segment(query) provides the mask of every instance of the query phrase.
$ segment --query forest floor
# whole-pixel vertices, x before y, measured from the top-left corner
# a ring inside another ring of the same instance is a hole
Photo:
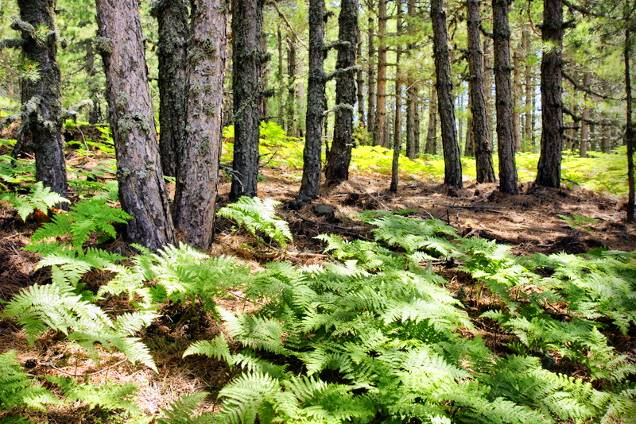
[[[555,190],[534,188],[524,183],[523,193],[515,196],[505,196],[498,193],[494,184],[467,183],[464,189],[447,194],[440,184],[404,178],[396,195],[387,191],[388,180],[385,175],[368,172],[355,172],[349,181],[335,187],[324,187],[321,198],[299,210],[292,210],[285,207],[296,195],[300,174],[296,169],[264,168],[258,196],[274,198],[284,203],[280,213],[289,224],[295,239],[285,251],[264,245],[255,248],[248,236],[234,230],[230,222],[223,219],[217,221],[216,240],[210,254],[228,254],[247,260],[255,270],[270,260],[285,260],[298,264],[315,264],[327,261],[323,243],[315,239],[318,234],[335,233],[349,239],[371,239],[371,227],[354,218],[359,212],[367,210],[405,211],[422,218],[435,217],[450,224],[463,236],[477,236],[510,245],[514,254],[547,253],[581,253],[598,247],[627,251],[636,250],[636,226],[624,224],[623,200],[616,196],[595,193],[581,188]],[[98,361],[61,336],[47,335],[30,346],[22,329],[10,320],[0,319],[0,353],[15,349],[21,364],[33,375],[71,376],[90,383],[110,382],[135,383],[139,388],[136,402],[146,414],[154,414],[183,395],[204,390],[214,394],[236,374],[223,363],[194,357],[183,360],[180,355],[191,342],[220,332],[218,321],[193,309],[175,305],[145,332],[144,341],[150,347],[159,372],[131,365],[122,355],[103,352]],[[22,288],[37,283],[45,283],[50,278],[49,271],[36,269],[38,255],[23,250],[33,232],[40,225],[36,220],[23,223],[12,209],[0,204],[0,302],[7,301]],[[86,423],[109,422],[107,416],[100,417],[97,411],[66,404],[49,408],[45,412],[31,412],[33,419],[56,423]],[[461,281],[461,274],[447,274],[450,291],[469,290],[464,301],[468,311],[479,312],[480,308],[470,297],[469,280]],[[217,304],[234,311],[245,311],[257,307],[243,299],[240,292],[231,292]],[[636,346],[632,337],[616,334],[616,347],[636,359]],[[491,328],[483,331],[493,348],[511,337]],[[89,286],[97,286],[109,276],[102,272],[92,272],[84,279]],[[107,249],[127,252],[127,245],[120,239],[108,244]],[[229,193],[229,180],[220,185],[220,207]],[[69,163],[76,165],[81,162],[95,167],[95,162],[70,158]],[[219,409],[215,401],[205,405],[208,410]],[[581,223],[576,217],[587,217]]]

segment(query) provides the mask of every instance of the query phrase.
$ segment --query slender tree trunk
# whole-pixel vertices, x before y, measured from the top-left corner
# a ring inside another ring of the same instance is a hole
[[[396,193],[398,189],[399,179],[399,157],[401,149],[401,110],[402,104],[401,100],[402,94],[402,77],[400,63],[402,55],[402,49],[398,45],[396,56],[395,85],[395,106],[393,132],[394,137],[393,142],[392,171],[391,181],[389,190],[393,193]],[[396,4],[397,12],[397,21],[396,26],[398,34],[403,30],[402,25],[402,2],[405,0],[397,0]]]
[[[207,249],[211,244],[214,233],[214,217],[218,178],[218,169],[221,139],[223,96],[224,77],[226,57],[226,26],[225,5],[222,0],[192,0],[192,33],[186,65],[187,85],[186,140],[179,163],[177,175],[175,203],[175,222],[177,229],[188,243],[202,249]]]
[[[562,57],[563,35],[563,0],[544,0],[544,6],[542,32],[542,38],[545,46],[541,66],[541,97],[542,121],[541,150],[536,181],[537,185],[556,188],[560,187],[561,175],[561,157],[563,142],[562,86]]]
[[[467,118],[467,129],[465,135],[465,139],[464,156],[473,157],[475,156],[475,152],[474,139],[472,128],[472,115],[471,110],[472,106],[472,102],[470,94],[469,95],[467,109],[468,113]]]
[[[522,56],[519,48],[514,50],[513,57],[513,68],[514,66],[513,75],[513,132],[515,151],[518,152],[522,151],[521,117],[521,95],[522,91],[521,82],[521,70]]]
[[[296,111],[296,100],[297,96],[296,79],[296,48],[293,38],[289,36],[287,38],[287,87],[286,110],[286,129],[288,134],[292,136],[298,136],[298,125]]]
[[[364,106],[364,72],[362,67],[360,64],[363,52],[362,51],[362,42],[360,39],[360,33],[358,30],[358,42],[356,48],[356,60],[359,68],[356,72],[356,98],[358,118],[358,122],[361,127],[366,127],[366,118]]]
[[[347,43],[338,48],[336,68],[341,71],[350,70],[338,76],[336,84],[336,107],[334,129],[334,136],[328,157],[325,175],[328,184],[336,184],[348,179],[350,161],[353,142],[353,114],[356,97],[356,86],[352,69],[356,63],[356,50],[359,36],[358,23],[358,0],[342,0],[339,17],[339,41]]]
[[[158,61],[159,67],[159,77],[158,82],[160,98],[160,106],[159,121],[160,125],[159,144],[162,167],[164,175],[175,176],[177,167],[179,153],[185,137],[186,83],[185,67],[189,34],[189,15],[188,4],[186,0],[160,0],[154,4],[152,12],[157,19],[159,36]]]
[[[115,144],[118,172],[119,198],[123,209],[134,217],[127,225],[127,239],[154,249],[174,241],[174,231],[163,179],[148,80],[139,12],[138,0],[96,0],[99,46],[103,59],[107,83],[107,97],[109,105],[110,124]]]
[[[494,53],[495,82],[496,90],[497,136],[498,146],[500,190],[505,193],[512,194],[518,193],[516,164],[515,163],[514,130],[514,117],[511,82],[510,78],[512,69],[510,61],[510,33],[508,19],[509,0],[492,0],[493,14]]]
[[[458,127],[457,133],[458,141],[460,148],[460,155],[461,153],[461,140],[463,139],[464,129],[464,123],[463,112],[465,111],[464,106],[464,95],[460,92],[457,98],[457,108],[459,112],[459,115],[457,119]]]
[[[451,188],[463,188],[462,173],[459,148],[455,123],[455,114],[452,93],[452,82],[448,46],[448,37],[446,25],[446,13],[443,8],[443,0],[431,0],[431,17],[433,28],[434,57],[436,73],[436,83],[442,138],[445,167],[444,184]]]
[[[387,0],[378,0],[378,56],[376,109],[374,135],[374,144],[386,147],[390,146],[389,145],[388,133],[386,119],[387,114],[386,109],[387,55],[386,37],[387,15]]]
[[[375,129],[376,99],[376,92],[377,82],[375,72],[376,67],[375,60],[376,51],[374,45],[374,20],[371,11],[368,11],[369,15],[368,22],[368,48],[367,89],[367,130],[374,139]]]
[[[494,110],[493,81],[493,70],[494,66],[493,62],[492,41],[490,37],[484,37],[483,45],[484,59],[484,94],[486,109],[487,124],[491,135],[492,135],[492,128],[495,128],[496,123]],[[491,145],[493,141],[491,137]]]
[[[87,83],[89,94],[89,98],[91,99],[92,103],[88,116],[88,123],[94,125],[102,120],[102,113],[100,105],[100,86],[95,65],[95,60],[96,54],[93,40],[86,41],[85,69],[88,77]]]
[[[309,7],[309,65],[307,107],[306,118],[306,137],[303,155],[303,172],[298,199],[301,203],[311,200],[319,195],[320,184],[323,119],[325,100],[325,90],[326,80],[323,67],[325,58],[324,49],[325,17],[325,7],[324,0],[310,0]]]
[[[15,21],[12,27],[21,32],[23,54],[28,61],[36,64],[38,71],[38,79],[25,78],[21,80],[21,93],[23,112],[22,118],[25,131],[29,134],[35,153],[36,179],[62,196],[66,196],[67,188],[67,180],[63,147],[60,93],[60,70],[56,60],[57,46],[57,33],[54,20],[55,8],[55,0],[18,0],[21,21]]]
[[[532,135],[533,130],[532,126],[533,116],[533,103],[534,91],[532,73],[532,64],[529,58],[533,54],[531,50],[531,36],[528,26],[524,26],[522,34],[522,48],[525,60],[525,70],[524,74],[525,80],[525,104],[524,109],[525,111],[524,126],[523,130],[525,142],[531,144],[533,136]]]
[[[537,97],[535,93],[536,76],[532,75],[532,80],[531,84],[532,88],[531,121],[530,125],[531,137],[531,144],[533,151],[535,151],[536,145],[536,137],[535,133],[536,123],[537,111],[536,113],[537,108],[536,99]]]
[[[406,124],[406,155],[411,159],[415,159],[419,152],[419,141],[417,137],[419,133],[417,129],[418,121],[417,117],[418,113],[417,103],[418,97],[418,83],[410,71],[406,77],[406,92],[407,104],[406,109],[407,113]],[[416,0],[407,0],[407,11],[409,19],[407,26],[407,31],[410,36],[415,36],[417,29],[413,21],[417,14],[416,4]],[[412,52],[415,48],[415,44],[411,42],[407,47],[408,55],[410,58]]]
[[[631,67],[630,63],[633,56],[633,41],[630,26],[629,13],[633,13],[633,11],[627,12],[627,7],[626,5],[625,22],[624,60],[625,72],[626,112],[625,143],[627,147],[628,175],[628,191],[627,214],[626,219],[629,223],[634,221],[636,194],[636,190],[634,178],[634,155],[636,132],[634,128],[633,117],[633,99],[631,77]]]
[[[492,161],[492,153],[491,134],[488,115],[488,107],[485,92],[484,57],[481,49],[480,30],[481,21],[480,6],[480,0],[467,0],[468,12],[468,56],[470,76],[469,85],[470,90],[471,120],[470,134],[472,134],[476,163],[477,183],[495,182],[495,176]]]
[[[584,101],[581,124],[581,130],[580,147],[579,152],[581,157],[587,157],[588,148],[590,147],[590,128],[589,123],[591,112],[589,103],[591,101],[587,93],[586,93],[584,97]],[[585,72],[583,80],[584,87],[590,87],[591,83],[591,72]]]
[[[427,132],[427,136],[425,148],[425,153],[430,154],[437,154],[437,107],[438,109],[437,100],[437,91],[434,83],[431,83],[429,101],[429,112]]]
[[[262,32],[263,16],[263,0],[233,0],[232,7],[232,14],[237,19],[232,19],[233,54],[232,61],[233,66],[232,79],[233,103],[235,131],[233,161],[233,175],[230,193],[230,199],[237,199],[242,196],[257,196],[257,181],[259,165],[259,128],[261,116],[265,116],[263,101],[264,78],[263,67],[264,57],[261,46],[263,38]]]
[[[277,82],[277,121],[281,128],[285,128],[284,111],[285,105],[284,98],[285,86],[284,86],[283,63],[283,47],[282,34],[279,23],[277,27],[277,36],[276,40],[277,52],[277,72],[276,76]]]

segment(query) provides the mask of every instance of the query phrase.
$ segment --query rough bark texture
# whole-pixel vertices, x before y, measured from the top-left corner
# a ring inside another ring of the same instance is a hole
[[[580,146],[579,153],[581,157],[587,157],[588,149],[590,145],[590,128],[589,124],[590,116],[591,109],[589,104],[591,100],[586,92],[584,99],[584,103],[583,107],[580,133]],[[585,72],[583,82],[584,87],[590,87],[591,83],[591,72]]]
[[[296,61],[296,47],[292,37],[288,36],[287,39],[287,87],[286,110],[286,130],[289,135],[294,136],[298,136],[298,122],[296,112],[296,100],[297,96],[296,79],[297,68]]]
[[[97,70],[95,66],[95,60],[96,54],[93,40],[86,41],[85,47],[86,51],[85,60],[85,69],[88,77],[87,84],[89,93],[89,97],[92,103],[88,116],[88,122],[93,125],[96,124],[102,120],[102,112],[100,102],[100,87],[101,85],[97,76]]]
[[[515,156],[513,114],[513,104],[511,78],[510,47],[510,33],[508,19],[509,0],[492,0],[493,16],[494,52],[494,65],[496,96],[496,111],[497,121],[496,125],[498,146],[500,190],[505,193],[514,194],[518,192],[517,179],[517,172],[515,162]]]
[[[430,88],[429,103],[429,111],[426,142],[425,149],[425,153],[430,154],[436,154],[437,150],[437,111],[438,107],[437,102],[437,93],[434,82],[432,83]]]
[[[233,161],[233,175],[230,193],[231,199],[236,199],[242,196],[257,196],[257,182],[259,163],[259,124],[263,111],[262,94],[264,88],[263,69],[264,56],[261,48],[263,16],[263,0],[233,0],[232,5],[233,18],[232,23],[232,61],[233,69],[232,76],[233,104],[235,131]]]
[[[561,173],[561,157],[563,142],[562,84],[562,58],[563,36],[563,0],[544,0],[543,22],[542,29],[542,38],[545,45],[541,65],[541,100],[542,120],[541,149],[536,180],[537,185],[556,188],[560,187]]]
[[[534,91],[532,73],[532,64],[530,58],[534,53],[531,50],[530,30],[527,26],[523,28],[522,37],[522,49],[524,53],[525,63],[525,68],[524,73],[525,81],[524,85],[525,91],[525,102],[524,109],[525,113],[523,133],[524,140],[527,146],[532,144],[533,134],[533,103]]]
[[[326,80],[323,67],[325,58],[324,51],[325,11],[324,0],[310,0],[309,7],[309,65],[307,107],[306,118],[306,137],[303,155],[303,172],[298,199],[301,203],[311,200],[319,195],[321,167],[321,154],[324,106],[326,102],[325,89]]]
[[[375,57],[376,53],[374,43],[374,20],[372,14],[369,12],[368,25],[368,42],[367,44],[368,48],[367,87],[367,130],[372,137],[375,132],[376,94],[376,90],[377,82],[375,72],[376,65],[375,62]]]
[[[401,134],[402,80],[403,77],[401,73],[400,61],[402,56],[402,47],[397,45],[395,79],[395,105],[393,131],[393,144],[392,167],[391,181],[389,191],[393,193],[397,193],[399,181],[399,158],[401,147]],[[397,20],[396,27],[399,34],[402,30],[402,2],[405,0],[397,0],[396,4],[397,10]]]
[[[179,152],[185,138],[186,82],[185,66],[189,33],[189,15],[188,4],[186,0],[159,0],[153,8],[153,15],[157,18],[159,38],[158,55],[159,76],[158,83],[160,98],[160,106],[159,119],[160,127],[159,142],[163,175],[176,176],[176,171]]]
[[[127,239],[154,249],[174,241],[174,231],[163,179],[146,66],[138,0],[96,0],[99,45],[103,60],[107,83],[107,98],[109,106],[109,118],[115,144],[118,171],[119,197],[123,209],[134,218],[127,225]]]
[[[353,70],[338,75],[336,83],[336,106],[334,128],[334,135],[326,166],[325,175],[328,184],[336,184],[348,179],[353,141],[353,113],[356,100],[356,86]],[[348,70],[355,66],[356,60],[356,48],[359,36],[358,23],[358,0],[342,0],[339,17],[339,41],[345,43],[338,48],[336,70]]]
[[[226,55],[226,16],[225,3],[221,0],[193,0],[192,5],[192,33],[186,65],[187,83],[186,137],[178,167],[175,200],[175,226],[186,242],[202,249],[207,249],[211,244],[213,237],[215,205],[217,190],[219,157],[221,141],[223,86]]]
[[[488,125],[492,136],[492,128],[494,128],[496,124],[496,120],[494,119],[493,84],[493,71],[494,63],[493,65],[492,39],[489,37],[484,37],[483,43],[484,71],[484,93],[486,108],[486,113]]]
[[[455,114],[452,93],[452,84],[448,45],[448,37],[446,25],[446,13],[443,7],[443,0],[431,0],[431,17],[433,29],[434,59],[435,63],[437,96],[442,138],[442,143],[445,166],[444,184],[451,188],[463,188],[462,171],[460,159],[460,154],[455,123]]]
[[[375,122],[373,136],[374,144],[386,147],[388,147],[389,143],[386,121],[387,114],[386,110],[387,54],[386,37],[387,15],[387,0],[378,0],[378,55],[377,78],[377,86]]]
[[[60,71],[56,59],[56,49],[57,35],[54,21],[55,7],[55,0],[18,0],[21,21],[31,30],[21,28],[22,52],[27,60],[37,65],[39,76],[37,80],[25,78],[21,81],[22,91],[24,128],[29,136],[24,136],[31,141],[35,152],[36,179],[62,196],[66,196],[67,188],[67,181],[63,148],[60,94]],[[46,27],[49,31],[44,38],[35,34],[35,30]]]
[[[633,100],[630,63],[632,58],[632,44],[633,42],[629,19],[629,13],[633,13],[633,11],[627,12],[626,10],[625,17],[626,25],[624,45],[625,86],[626,98],[626,118],[625,141],[627,148],[628,174],[628,191],[627,214],[626,219],[629,223],[634,221],[636,194],[636,190],[634,178],[634,152],[636,140],[636,132],[634,128],[633,115]]]
[[[363,127],[367,126],[366,125],[366,118],[364,106],[364,94],[363,90],[364,84],[364,73],[363,69],[359,63],[362,57],[362,42],[360,38],[360,33],[358,29],[358,42],[356,48],[356,60],[358,63],[359,68],[356,72],[356,97],[358,120],[358,124]]]
[[[521,82],[521,65],[522,59],[520,49],[518,48],[514,50],[513,57],[513,132],[515,151],[518,152],[522,151],[521,117],[521,95],[522,91]]]
[[[276,77],[277,85],[276,89],[277,105],[277,115],[276,119],[281,128],[285,128],[285,106],[284,99],[285,89],[283,67],[283,41],[280,23],[277,27],[276,35],[277,59],[277,68]]]
[[[470,75],[469,86],[470,91],[471,123],[469,130],[472,135],[476,164],[476,176],[479,183],[496,181],[492,161],[492,153],[491,134],[487,110],[487,104],[484,92],[484,59],[481,47],[480,27],[481,23],[480,10],[480,0],[467,0],[468,12],[468,58]]]

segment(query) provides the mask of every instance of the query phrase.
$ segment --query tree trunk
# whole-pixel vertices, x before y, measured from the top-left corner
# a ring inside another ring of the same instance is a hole
[[[561,173],[561,157],[563,141],[562,88],[562,57],[563,35],[563,0],[544,0],[542,35],[544,45],[549,47],[544,48],[541,66],[541,97],[542,121],[541,150],[536,181],[537,185],[556,188],[560,187]]]
[[[339,42],[347,43],[338,48],[336,67],[340,71],[350,70],[339,75],[336,84],[336,107],[334,129],[334,136],[328,158],[325,175],[328,184],[337,184],[348,179],[349,167],[351,159],[351,153],[353,142],[353,113],[356,100],[356,85],[352,68],[356,63],[356,51],[359,36],[358,23],[358,0],[341,0],[341,5],[339,17]]]
[[[232,77],[233,105],[235,131],[233,161],[233,175],[230,193],[230,198],[234,200],[242,196],[257,196],[257,181],[259,165],[259,128],[261,116],[265,112],[262,93],[264,88],[263,67],[264,56],[261,48],[262,38],[263,8],[263,0],[233,0],[232,7],[232,14],[237,19],[232,19],[233,54],[232,59],[233,68]]]
[[[189,15],[188,4],[186,0],[161,0],[155,3],[152,12],[157,19],[159,36],[158,57],[159,74],[158,83],[160,98],[160,105],[159,120],[160,124],[159,145],[162,167],[164,175],[175,176],[179,159],[178,156],[185,137],[186,83],[185,65],[186,61],[189,33]]]
[[[324,0],[310,0],[308,17],[309,21],[309,65],[305,144],[303,154],[303,172],[298,199],[300,203],[306,202],[318,196],[320,187],[321,161],[322,135],[324,107],[326,100],[325,91],[326,79],[323,67],[325,58],[324,49],[325,15],[325,7]]]
[[[226,26],[225,5],[222,0],[192,0],[192,33],[186,65],[187,85],[186,140],[179,163],[177,175],[175,203],[175,222],[177,229],[183,236],[187,243],[202,249],[207,249],[211,244],[214,233],[214,219],[217,191],[219,159],[221,140],[224,75],[226,58]]]
[[[402,94],[402,77],[400,65],[400,61],[402,56],[402,51],[401,46],[397,45],[395,76],[395,106],[393,132],[393,145],[392,168],[392,176],[389,190],[393,193],[397,193],[399,181],[399,157],[401,149],[401,110],[402,104],[401,100]],[[396,0],[397,20],[396,25],[398,34],[403,30],[402,25],[402,0]]]
[[[513,68],[514,66],[513,75],[513,132],[515,151],[518,152],[522,151],[521,117],[521,94],[522,90],[521,83],[521,67],[522,59],[520,49],[518,48],[514,50],[513,57]]]
[[[419,153],[419,130],[418,132],[419,121],[418,116],[417,91],[412,78],[407,81],[408,85],[406,92],[407,96],[407,105],[406,109],[407,113],[406,126],[406,154],[408,158],[415,159]]]
[[[371,11],[368,11],[369,15],[368,22],[368,49],[367,88],[367,118],[366,120],[368,133],[374,138],[375,129],[376,99],[376,92],[377,82],[375,72],[376,65],[375,62],[375,55],[376,53],[374,45],[374,20]]]
[[[525,105],[524,107],[525,111],[524,126],[523,131],[524,135],[523,137],[525,142],[532,144],[533,134],[533,103],[534,91],[532,73],[532,62],[528,59],[535,54],[531,50],[531,38],[529,27],[525,26],[522,33],[522,48],[525,60]]]
[[[386,122],[386,110],[387,54],[386,38],[387,14],[387,0],[378,0],[378,53],[377,84],[376,109],[374,131],[373,135],[374,145],[379,145],[385,147],[389,146],[388,132]]]
[[[436,74],[436,83],[442,138],[442,143],[445,166],[444,184],[451,188],[463,188],[462,171],[460,159],[460,154],[455,123],[455,116],[452,92],[452,82],[448,46],[448,37],[446,25],[446,13],[443,9],[443,0],[431,0],[431,17],[433,28],[434,57]]]
[[[94,125],[102,120],[102,113],[100,105],[100,86],[95,65],[95,59],[96,55],[94,43],[92,40],[88,40],[85,47],[86,51],[85,62],[85,67],[88,78],[87,83],[89,94],[89,98],[91,99],[92,103],[88,116],[88,123]]]
[[[468,10],[468,56],[470,76],[469,85],[470,90],[471,120],[471,131],[475,154],[477,183],[492,182],[496,181],[492,161],[492,149],[487,100],[485,94],[485,83],[484,56],[481,49],[480,30],[481,21],[480,6],[480,0],[468,0],[467,4]]]
[[[366,126],[365,119],[366,119],[364,107],[364,94],[363,90],[364,84],[364,73],[362,68],[359,64],[360,60],[362,56],[362,42],[360,39],[360,33],[358,28],[358,42],[356,48],[356,61],[358,62],[359,68],[356,72],[356,92],[357,100],[356,98],[358,118],[358,122],[360,126],[364,127]]]
[[[626,104],[626,118],[625,141],[627,148],[628,176],[628,190],[627,213],[626,219],[629,223],[634,221],[636,194],[636,190],[634,178],[634,153],[636,133],[633,121],[633,96],[632,91],[630,62],[632,57],[632,45],[633,41],[630,26],[629,16],[626,5],[625,21],[626,29],[625,29],[624,52],[625,80]]]
[[[276,119],[281,128],[285,128],[284,111],[285,104],[284,101],[284,90],[285,92],[283,69],[283,47],[282,34],[279,23],[277,27],[276,47],[277,45],[277,72],[276,76],[277,84],[277,119]]]
[[[293,38],[289,36],[287,38],[287,88],[286,111],[286,128],[288,135],[294,136],[298,136],[298,125],[296,111],[296,99],[297,95],[296,82],[296,48]]]
[[[590,106],[591,99],[590,99],[588,94],[586,93],[584,97],[584,102],[582,114],[580,138],[580,150],[579,148],[580,157],[587,157],[588,148],[590,147],[590,129],[589,122],[591,113]],[[585,72],[584,74],[583,83],[584,87],[591,87],[591,78],[592,76],[590,72]]]
[[[498,146],[500,190],[505,193],[512,194],[518,193],[516,164],[515,159],[512,89],[510,77],[512,69],[510,61],[510,33],[508,19],[509,0],[492,0],[493,15],[494,55],[494,65],[496,96],[496,110],[497,120],[496,125]]]
[[[427,132],[427,136],[425,148],[425,153],[430,154],[437,154],[437,107],[438,109],[437,100],[437,91],[434,83],[431,83],[429,101],[429,112]]]
[[[63,147],[61,106],[60,99],[60,70],[56,60],[57,36],[54,19],[55,9],[55,0],[18,0],[21,21],[14,23],[13,28],[21,31],[22,43],[22,51],[26,59],[38,67],[38,79],[25,78],[21,79],[24,128],[28,133],[35,152],[36,179],[62,196],[66,196],[67,188],[67,180]],[[40,31],[47,28],[45,35]]]
[[[144,51],[138,0],[96,0],[98,32],[106,77],[110,124],[115,144],[118,173],[119,197],[123,209],[134,218],[127,224],[127,239],[154,249],[174,241],[174,231],[169,209],[162,173]]]

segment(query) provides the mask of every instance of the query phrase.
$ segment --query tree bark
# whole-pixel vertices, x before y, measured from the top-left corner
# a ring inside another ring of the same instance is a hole
[[[532,144],[533,134],[533,103],[534,91],[532,73],[532,64],[529,58],[533,54],[531,50],[531,38],[529,27],[525,26],[522,33],[522,49],[524,53],[525,63],[525,105],[524,107],[525,111],[524,126],[523,130],[525,142]]]
[[[298,136],[298,122],[296,112],[296,100],[297,96],[296,79],[296,47],[293,38],[289,36],[287,38],[287,87],[286,110],[286,129],[288,134],[292,136]]]
[[[371,11],[368,11],[369,15],[368,20],[368,48],[367,87],[367,118],[366,120],[368,133],[373,137],[375,132],[376,96],[376,92],[377,82],[375,72],[376,67],[375,60],[376,51],[374,45],[374,20]]]
[[[100,105],[100,86],[95,65],[95,60],[96,54],[93,40],[86,41],[85,47],[86,51],[85,60],[85,67],[88,78],[87,84],[89,93],[89,98],[91,99],[92,103],[88,116],[88,122],[93,125],[96,124],[102,120],[102,113]]]
[[[545,45],[541,65],[541,98],[542,120],[541,149],[536,180],[536,185],[559,188],[561,179],[561,158],[563,142],[562,84],[562,58],[563,36],[563,0],[544,0],[543,22],[542,29],[542,38]]]
[[[580,133],[580,146],[579,151],[580,157],[587,157],[588,148],[590,147],[590,129],[589,122],[591,113],[589,102],[590,104],[591,99],[589,98],[589,94],[586,93],[584,97],[584,103],[583,107]],[[585,72],[583,80],[584,87],[591,87],[591,76],[592,76],[590,72]]]
[[[188,243],[202,249],[207,249],[211,244],[214,233],[214,217],[217,192],[219,158],[221,142],[223,92],[226,55],[226,28],[225,3],[221,0],[192,0],[192,33],[186,65],[187,85],[186,140],[180,160],[177,175],[175,203],[175,222],[177,229]]]
[[[483,45],[484,59],[484,94],[488,127],[492,136],[492,128],[495,128],[496,124],[493,100],[493,70],[494,66],[493,62],[492,41],[490,37],[484,37]],[[492,137],[491,142],[492,144]]]
[[[480,28],[481,23],[480,6],[480,0],[467,0],[468,12],[468,58],[470,75],[469,86],[470,91],[471,123],[470,131],[474,148],[476,164],[477,183],[492,182],[496,181],[492,161],[492,153],[491,134],[487,110],[487,102],[484,90],[484,57],[481,49]]]
[[[334,128],[334,135],[327,161],[325,173],[327,184],[337,184],[348,179],[353,141],[353,113],[356,100],[356,86],[353,70],[338,75],[336,83],[336,106]],[[339,19],[339,42],[345,43],[338,48],[336,70],[343,70],[352,69],[356,63],[356,49],[358,45],[359,32],[358,27],[358,0],[341,0]]]
[[[518,48],[514,50],[513,57],[513,113],[513,132],[515,151],[518,152],[522,151],[521,117],[521,94],[522,90],[521,83],[521,67],[522,59],[520,49]]]
[[[303,154],[303,173],[297,202],[303,203],[315,198],[319,195],[320,184],[322,137],[324,110],[326,100],[325,91],[326,79],[323,66],[325,57],[324,50],[325,16],[325,7],[324,0],[310,0],[309,7],[309,65],[305,144]]]
[[[625,82],[626,102],[626,117],[625,142],[627,149],[628,175],[628,195],[626,220],[630,223],[634,221],[636,194],[636,190],[634,178],[634,152],[636,140],[636,132],[633,121],[633,100],[631,76],[631,63],[633,43],[630,25],[629,14],[634,11],[627,13],[627,5],[624,19],[626,28],[625,30],[624,51]]]
[[[398,44],[397,48],[396,59],[395,82],[395,106],[393,132],[393,145],[392,168],[392,176],[389,191],[393,193],[396,193],[398,189],[399,179],[399,157],[401,149],[401,115],[402,79],[400,63],[402,52],[401,48]],[[397,18],[396,27],[398,34],[402,31],[402,0],[396,0],[396,6],[397,10],[396,14]]]
[[[233,54],[232,59],[233,68],[232,77],[233,105],[235,131],[233,161],[233,175],[230,193],[230,198],[235,200],[242,196],[257,196],[257,181],[259,165],[259,150],[260,120],[265,112],[263,102],[264,79],[263,71],[264,55],[262,49],[263,0],[233,0],[232,7],[232,12],[235,19],[232,19]]]
[[[442,138],[442,143],[445,166],[444,184],[451,188],[463,188],[462,173],[459,148],[455,123],[455,114],[452,93],[452,83],[448,45],[448,37],[446,25],[446,13],[443,9],[443,0],[431,0],[431,17],[433,28],[434,57],[436,73],[436,83]]]
[[[406,153],[408,158],[414,159],[418,156],[420,148],[419,133],[419,115],[418,106],[419,84],[409,71],[406,81],[407,87],[406,91],[407,95],[407,105],[406,109],[407,113],[406,126]],[[416,25],[413,21],[417,15],[416,0],[407,0],[407,11],[409,19],[407,26],[407,31],[410,36],[415,36],[417,29]],[[416,47],[414,43],[410,43],[407,47],[409,56]]]
[[[186,107],[186,77],[184,65],[186,61],[189,33],[189,12],[186,0],[161,0],[154,4],[152,12],[157,19],[159,37],[158,56],[159,74],[158,83],[160,98],[160,106],[159,119],[160,125],[159,144],[163,174],[170,176],[176,176],[179,151],[184,142],[186,122],[184,118]]]
[[[60,70],[56,60],[57,46],[57,34],[54,20],[56,0],[18,0],[21,21],[24,25],[12,27],[21,31],[22,51],[26,59],[37,66],[38,79],[25,78],[21,80],[23,108],[23,125],[34,148],[35,154],[36,179],[55,192],[63,196],[67,194],[67,182],[62,133],[62,118],[60,96],[60,87],[61,83]],[[43,37],[39,32],[41,28],[46,28],[47,32]]]
[[[429,102],[429,113],[428,122],[426,143],[425,148],[425,153],[430,154],[437,154],[437,111],[438,107],[437,102],[437,92],[434,83],[431,83],[430,89]]]
[[[128,223],[126,233],[129,240],[155,249],[174,241],[174,231],[163,179],[147,74],[138,0],[96,0],[99,48],[103,60],[107,83],[107,97],[109,105],[109,118],[115,144],[118,172],[119,196],[122,207],[134,219]]]
[[[518,193],[516,164],[515,157],[512,90],[510,75],[512,70],[510,59],[510,33],[508,17],[509,0],[492,0],[493,15],[494,55],[495,86],[496,92],[496,107],[497,121],[496,125],[498,146],[500,191],[510,194]]]
[[[277,85],[276,98],[277,96],[277,115],[276,119],[281,128],[285,128],[285,122],[284,118],[285,114],[284,108],[285,110],[284,94],[285,90],[283,70],[283,42],[281,29],[279,24],[276,30],[277,38],[276,36],[277,56],[277,71],[276,75]]]
[[[374,130],[373,134],[374,140],[374,145],[379,145],[385,147],[389,147],[389,142],[386,121],[386,84],[387,78],[386,74],[387,68],[387,53],[386,38],[387,14],[387,0],[378,0],[378,55],[376,109]]]
[[[358,42],[356,48],[356,60],[358,63],[359,68],[356,72],[356,97],[358,120],[359,125],[366,128],[366,124],[365,120],[366,118],[364,106],[364,94],[363,90],[364,84],[364,73],[363,69],[359,63],[362,57],[362,42],[360,39],[360,32],[358,28]]]

